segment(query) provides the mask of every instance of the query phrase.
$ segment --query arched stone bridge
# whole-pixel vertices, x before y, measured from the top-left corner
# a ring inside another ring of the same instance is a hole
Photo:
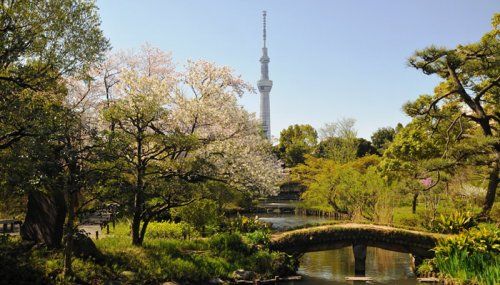
[[[293,230],[276,234],[272,236],[270,245],[271,249],[283,251],[294,254],[315,251],[337,249],[349,246],[353,246],[353,251],[355,259],[355,268],[356,274],[363,274],[365,269],[366,249],[367,246],[380,248],[398,252],[409,253],[413,255],[417,263],[426,258],[432,258],[434,254],[432,250],[436,245],[439,240],[445,238],[445,235],[409,230],[386,226],[363,224],[347,223],[349,224],[339,224],[319,226]]]

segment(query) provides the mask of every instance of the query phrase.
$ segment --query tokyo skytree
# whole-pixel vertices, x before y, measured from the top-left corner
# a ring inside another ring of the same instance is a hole
[[[268,65],[271,59],[268,56],[266,44],[266,11],[263,11],[263,40],[262,57],[260,58],[261,68],[261,78],[257,83],[258,89],[260,93],[260,117],[263,131],[267,139],[269,140],[271,139],[270,118],[270,102],[269,95],[273,85],[273,82],[269,78],[269,69]]]

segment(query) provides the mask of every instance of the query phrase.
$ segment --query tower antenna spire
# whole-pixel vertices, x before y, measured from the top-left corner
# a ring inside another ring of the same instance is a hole
[[[265,48],[266,46],[266,14],[267,14],[265,10],[264,10],[262,14],[263,14],[263,42]]]

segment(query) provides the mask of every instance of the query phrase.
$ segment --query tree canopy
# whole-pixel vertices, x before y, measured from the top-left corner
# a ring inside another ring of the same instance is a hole
[[[0,149],[8,147],[25,136],[32,135],[41,126],[36,123],[45,121],[43,117],[50,100],[47,95],[39,92],[59,93],[64,92],[58,80],[63,76],[82,74],[93,64],[103,59],[104,52],[108,49],[109,45],[100,28],[100,21],[95,4],[91,1],[55,0],[57,1],[12,0],[1,2],[0,25],[2,29],[0,36],[0,114]],[[36,100],[37,104],[32,104],[32,100]]]
[[[449,161],[448,165],[454,167],[458,165],[474,165],[487,167],[487,193],[483,204],[482,215],[487,216],[493,205],[496,195],[499,177],[500,144],[498,130],[500,119],[500,71],[499,64],[500,47],[499,36],[500,14],[494,14],[492,22],[493,29],[482,37],[478,42],[465,45],[459,45],[455,48],[450,49],[433,46],[417,51],[409,60],[409,65],[429,75],[436,75],[442,80],[436,87],[433,95],[423,95],[413,102],[407,104],[404,108],[406,113],[413,118],[413,123],[423,128],[429,137],[435,138],[440,137],[442,148],[440,152],[442,158]]]
[[[388,127],[383,127],[385,128],[380,128],[373,133],[371,137],[371,141],[373,145],[378,151],[379,153],[383,154],[383,153],[388,146],[394,139],[396,132],[394,128]]]
[[[278,146],[277,146],[279,155],[284,160],[286,167],[291,167],[304,162],[305,155],[310,154],[313,152],[317,144],[318,135],[316,130],[310,125],[293,125],[281,131]]]

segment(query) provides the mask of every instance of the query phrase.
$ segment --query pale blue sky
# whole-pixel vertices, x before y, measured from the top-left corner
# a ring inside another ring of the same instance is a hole
[[[408,119],[401,111],[402,104],[415,98],[420,94],[432,92],[437,80],[406,66],[406,59],[417,49],[433,44],[452,47],[458,44],[477,41],[490,27],[490,19],[494,12],[500,12],[500,1],[478,0],[474,1],[456,0],[373,1],[295,0],[182,0],[154,1],[98,0],[103,29],[114,49],[138,48],[146,42],[172,53],[175,61],[181,66],[189,59],[203,59],[230,66],[248,82],[255,83],[259,78],[262,40],[261,11],[268,10],[268,44],[270,61],[270,77],[274,82],[271,98],[271,123],[273,136],[277,137],[282,129],[292,124],[310,124],[318,128],[324,124],[344,117],[356,118],[359,136],[367,138],[379,127],[394,126],[399,122],[407,123]],[[258,113],[259,96],[251,93],[240,101],[249,111]]]

